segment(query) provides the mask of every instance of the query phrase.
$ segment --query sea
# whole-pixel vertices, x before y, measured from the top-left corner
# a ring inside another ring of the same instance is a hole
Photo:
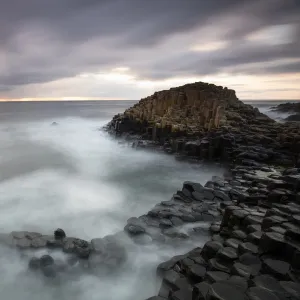
[[[224,170],[218,164],[194,164],[178,161],[169,155],[133,149],[120,143],[101,129],[116,114],[133,105],[137,101],[77,101],[37,102],[0,102],[0,234],[23,230],[51,234],[57,228],[63,228],[67,235],[89,240],[118,232],[123,229],[128,218],[145,214],[159,202],[169,200],[176,191],[181,189],[184,181],[189,180],[204,183],[214,175],[222,175]],[[85,273],[76,280],[65,280],[57,284],[52,284],[33,274],[27,272],[28,262],[16,252],[9,250],[0,244],[0,291],[1,299],[23,300],[52,299],[142,300],[156,294],[159,286],[155,279],[155,269],[158,264],[176,254],[182,254],[188,250],[184,245],[172,249],[148,246],[129,255],[129,269],[116,275],[99,278]],[[282,121],[285,115],[272,112],[270,108],[280,102],[254,101],[250,103],[274,119]],[[208,238],[200,238],[193,246],[201,247]]]

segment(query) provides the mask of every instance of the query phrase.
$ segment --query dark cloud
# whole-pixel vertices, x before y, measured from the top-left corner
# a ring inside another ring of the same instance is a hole
[[[84,73],[103,71],[120,66],[128,66],[142,78],[156,80],[179,76],[207,75],[222,72],[258,74],[272,72],[300,72],[299,63],[289,63],[267,66],[263,64],[285,59],[293,59],[300,58],[300,23],[299,19],[300,7],[300,0],[242,0],[114,0],[12,0],[1,3],[0,16],[0,88],[1,92],[11,90],[21,85],[47,82]],[[289,24],[294,29],[288,42],[269,43],[249,39],[249,35],[271,26]],[[226,47],[215,51],[199,52],[190,52],[189,44],[203,44],[220,40],[226,41]]]

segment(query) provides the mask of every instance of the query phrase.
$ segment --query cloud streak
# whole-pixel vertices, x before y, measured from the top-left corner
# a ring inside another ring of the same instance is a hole
[[[86,97],[96,97],[105,94],[109,97],[131,98],[145,96],[152,88],[167,87],[177,78],[185,81],[212,76],[213,79],[225,73],[230,77],[241,76],[264,76],[270,74],[300,74],[300,23],[299,19],[300,3],[296,0],[255,0],[251,1],[225,0],[158,0],[108,0],[52,0],[12,0],[2,4],[0,13],[0,98],[52,97],[49,92],[58,97],[68,96],[73,83],[73,95],[80,95],[84,92]],[[296,97],[298,92],[291,90]],[[113,84],[119,88],[117,93]],[[86,78],[81,74],[89,74]],[[60,92],[51,91],[56,88]],[[244,90],[250,90],[248,85]],[[249,84],[245,82],[237,84]]]

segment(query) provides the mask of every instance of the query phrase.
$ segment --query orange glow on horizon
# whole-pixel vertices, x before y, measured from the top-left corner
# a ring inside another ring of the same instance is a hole
[[[110,101],[117,100],[131,100],[129,99],[125,98],[121,98],[101,97],[55,97],[42,97],[40,98],[0,98],[0,102],[22,102],[41,101],[99,101],[112,100]]]

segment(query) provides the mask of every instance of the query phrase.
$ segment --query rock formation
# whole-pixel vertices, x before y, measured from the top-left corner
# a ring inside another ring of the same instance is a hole
[[[139,130],[144,133],[147,127],[149,136],[153,138],[159,137],[161,130],[166,134],[178,133],[180,135],[198,135],[204,132],[226,126],[235,126],[237,122],[243,124],[248,125],[248,123],[255,124],[257,119],[262,120],[268,123],[275,123],[271,119],[262,114],[251,106],[245,104],[236,97],[235,91],[211,84],[200,82],[192,84],[188,84],[181,87],[173,88],[169,90],[157,92],[152,96],[139,100],[141,101],[125,111],[123,115],[119,115],[114,118],[117,131],[130,130]],[[133,124],[130,127],[130,120]],[[135,123],[141,126],[135,126]]]
[[[235,91],[211,84],[197,82],[157,93],[141,100],[122,114],[116,115],[106,128],[111,132],[115,132],[118,136],[133,136],[137,134],[140,136],[137,146],[145,146],[141,139],[155,142],[162,146],[167,153],[178,153],[200,159],[218,160],[230,162],[236,159],[251,161],[253,157],[259,157],[260,161],[284,165],[299,165],[300,139],[300,130],[296,124],[280,124],[266,116],[250,105],[245,104],[236,97]]]

